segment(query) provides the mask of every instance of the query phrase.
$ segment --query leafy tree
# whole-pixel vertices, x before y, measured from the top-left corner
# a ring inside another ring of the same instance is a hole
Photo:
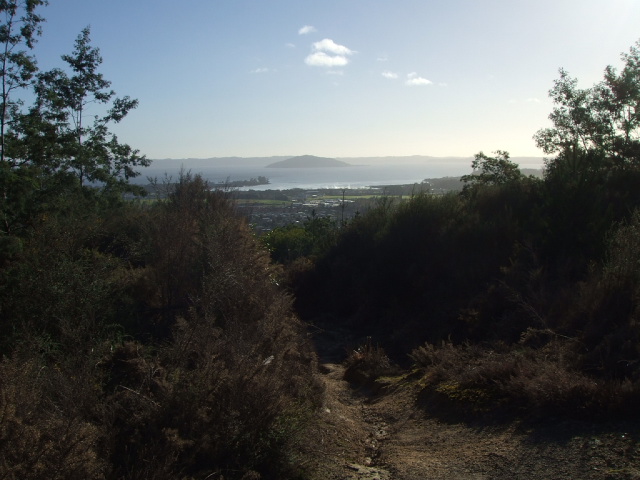
[[[272,259],[277,262],[285,264],[289,263],[297,258],[310,254],[313,244],[313,238],[305,228],[294,224],[291,224],[286,226],[273,229],[263,237],[263,242],[270,251]]]
[[[637,181],[640,170],[640,41],[628,53],[622,54],[623,66],[620,71],[609,65],[605,70],[603,80],[589,88],[579,88],[577,80],[562,69],[549,94],[555,105],[550,117],[554,127],[539,130],[534,137],[538,146],[547,154],[556,154],[555,158],[546,160],[545,177],[545,191],[543,209],[547,230],[541,234],[544,256],[559,268],[559,275],[574,277],[583,275],[592,259],[603,257],[605,245],[605,234],[613,223],[628,217],[633,208],[638,207]]]
[[[576,152],[583,151],[597,152],[608,159],[609,163],[615,166],[640,165],[640,40],[625,54],[621,55],[624,65],[620,73],[612,66],[606,67],[603,80],[590,88],[580,89],[577,85],[577,79],[573,78],[564,70],[560,69],[560,78],[556,80],[549,94],[556,105],[549,117],[554,127],[539,130],[534,137],[538,146],[547,154],[557,154],[561,157],[576,157]]]
[[[263,243],[270,250],[272,259],[277,262],[288,264],[301,257],[318,256],[324,254],[336,241],[338,230],[335,222],[329,218],[323,217],[316,217],[315,210],[303,225],[292,224],[282,227],[275,228],[263,237]]]
[[[98,49],[90,45],[90,31],[86,27],[77,38],[73,52],[62,57],[68,66],[69,72],[57,69],[38,74],[34,84],[35,102],[24,112],[20,112],[17,105],[12,106],[10,127],[4,138],[4,161],[0,170],[0,218],[3,234],[15,235],[32,225],[39,212],[57,210],[70,193],[91,197],[98,192],[95,188],[82,188],[86,186],[102,186],[102,193],[117,194],[125,190],[142,190],[128,184],[128,180],[138,175],[136,167],[149,165],[149,161],[128,145],[120,142],[109,130],[110,125],[121,121],[138,102],[127,97],[116,98],[108,82],[98,70],[102,60]],[[25,36],[42,20],[38,17],[24,27]],[[118,199],[119,195],[102,195],[103,199]],[[27,5],[33,10],[34,1]]]
[[[116,98],[110,84],[97,69],[103,61],[98,49],[90,45],[90,30],[87,26],[77,38],[72,54],[61,56],[71,69],[71,75],[59,68],[39,74],[35,88],[36,102],[27,114],[23,116],[16,132],[17,141],[14,153],[22,158],[22,162],[37,165],[46,173],[69,178],[81,186],[93,183],[101,183],[109,190],[126,188],[132,190],[127,180],[138,175],[135,167],[149,165],[150,161],[126,144],[120,143],[115,135],[109,131],[109,124],[120,122],[139,103],[129,97]],[[104,105],[103,114],[90,117],[88,105]]]
[[[48,4],[47,0],[1,0],[0,5],[0,12],[4,21],[0,26],[0,68],[2,95],[0,99],[0,163],[4,165],[5,157],[5,134],[10,115],[11,104],[11,95],[14,90],[29,86],[32,79],[37,70],[36,61],[25,49],[32,49],[37,37],[41,32],[40,23],[44,21],[43,17],[36,14],[37,7]]]
[[[8,161],[6,150],[7,130],[11,121],[16,115],[21,102],[12,98],[15,91],[29,86],[37,69],[35,59],[26,52],[32,48],[41,31],[40,26],[43,18],[36,14],[37,7],[48,4],[46,0],[0,0],[0,74],[1,78],[0,117],[0,212],[1,232],[8,233],[15,230],[16,219],[24,209],[29,197],[28,192],[32,190],[30,175],[17,174],[13,169],[15,165]],[[7,251],[7,242],[14,243],[11,239],[3,237],[0,240],[0,259]]]
[[[461,181],[465,183],[464,191],[480,186],[502,185],[522,179],[522,175],[517,164],[514,163],[509,160],[509,152],[499,150],[495,152],[495,157],[490,157],[481,152],[475,155],[471,165],[473,170],[472,174],[461,177]]]

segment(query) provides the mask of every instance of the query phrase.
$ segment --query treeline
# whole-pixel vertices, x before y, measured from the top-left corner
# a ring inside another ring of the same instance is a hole
[[[259,176],[256,178],[253,177],[247,180],[233,180],[235,181],[228,180],[224,182],[214,183],[212,184],[214,188],[234,188],[251,186],[268,185],[270,182],[268,178],[264,176]]]
[[[576,80],[563,71],[550,93],[556,105],[550,117],[554,125],[534,135],[538,144],[549,155],[542,179],[524,175],[502,150],[491,156],[479,153],[473,162],[474,174],[463,177],[463,192],[443,195],[419,194],[404,203],[383,197],[376,207],[325,238],[300,251],[311,253],[313,262],[290,258],[292,252],[313,240],[311,234],[270,233],[274,257],[288,260],[290,279],[303,319],[349,329],[373,345],[379,344],[395,360],[424,370],[423,398],[438,399],[476,411],[507,406],[541,414],[600,415],[636,415],[640,392],[640,101],[640,42],[622,57],[625,64],[620,71],[608,66],[603,81],[587,89],[578,89]],[[292,243],[289,249],[280,242],[288,234]]]
[[[280,274],[224,192],[214,191],[199,176],[182,175],[165,199],[152,202],[124,202],[123,193],[136,188],[127,182],[147,160],[108,132],[110,123],[120,121],[136,101],[116,98],[99,72],[100,52],[91,46],[88,28],[81,32],[71,55],[62,56],[65,68],[40,73],[29,51],[37,37],[42,18],[35,12],[45,1],[15,1],[1,2],[0,55],[3,87],[0,185],[0,477],[8,479],[91,479],[290,478],[300,474],[294,458],[297,436],[316,406],[319,390],[314,380],[315,358],[288,295],[276,284]],[[104,105],[105,117],[84,118],[87,103]],[[32,87],[34,103],[27,106],[11,95]]]
[[[132,198],[142,198],[148,196],[153,199],[158,198],[165,198],[172,194],[175,189],[177,184],[168,174],[164,179],[152,178],[147,178],[151,182],[144,185],[137,185],[135,190],[127,197]],[[261,176],[257,178],[253,178],[246,180],[227,181],[218,183],[208,181],[208,187],[212,190],[218,190],[228,192],[239,187],[263,185],[269,184],[268,178]],[[181,169],[178,174],[179,177],[193,174],[190,170]],[[233,192],[235,198],[242,195],[243,191],[235,190]]]

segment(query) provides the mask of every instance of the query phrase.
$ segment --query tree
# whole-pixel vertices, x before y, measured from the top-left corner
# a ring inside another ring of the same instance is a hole
[[[40,23],[44,21],[43,17],[36,14],[36,7],[48,4],[47,0],[0,0],[0,13],[3,17],[4,22],[0,27],[0,70],[2,91],[0,101],[0,165],[4,165],[5,157],[5,134],[10,112],[12,106],[11,95],[14,90],[29,86],[32,79],[37,70],[36,61],[24,48],[32,49],[37,38],[41,33]]]
[[[464,191],[481,186],[501,185],[520,180],[523,177],[519,169],[518,165],[509,160],[509,152],[499,150],[494,153],[496,157],[490,157],[481,152],[475,155],[471,165],[473,170],[473,174],[461,176],[461,181],[465,183]]]
[[[534,137],[537,144],[546,154],[557,154],[560,159],[580,157],[580,152],[591,152],[606,158],[610,166],[623,167],[630,166],[640,166],[640,40],[627,53],[621,55],[624,65],[620,73],[612,66],[606,67],[603,81],[586,90],[578,88],[577,79],[573,78],[564,70],[560,69],[560,77],[548,93],[556,105],[549,117],[554,127],[539,130]]]
[[[603,81],[595,87],[593,107],[597,116],[597,142],[605,152],[609,152],[618,163],[632,163],[636,165],[640,162],[640,40],[630,50],[629,54],[622,54],[622,58],[625,63],[619,74],[611,65],[606,68]]]
[[[116,98],[110,84],[97,69],[102,62],[99,49],[90,45],[90,30],[87,26],[77,38],[72,54],[61,56],[71,70],[71,75],[59,68],[39,74],[35,85],[36,101],[28,113],[22,117],[17,131],[16,154],[21,155],[24,162],[37,165],[48,173],[71,178],[81,186],[98,183],[109,189],[133,188],[127,184],[129,179],[138,175],[134,167],[150,165],[150,161],[126,144],[120,143],[115,135],[109,131],[110,124],[119,122],[139,103],[129,97]],[[103,114],[90,117],[88,105],[97,105]]]

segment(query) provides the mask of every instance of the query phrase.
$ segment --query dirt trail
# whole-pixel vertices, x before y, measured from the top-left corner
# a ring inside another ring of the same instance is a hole
[[[387,424],[369,405],[366,397],[353,390],[343,378],[344,368],[341,364],[325,363],[322,367],[325,395],[318,422],[310,438],[313,450],[305,452],[313,457],[313,461],[307,466],[317,473],[317,479],[372,480],[389,480],[393,478],[387,469],[378,463],[382,444],[388,437]]]
[[[498,424],[478,419],[476,423],[444,421],[415,406],[415,390],[405,384],[391,385],[385,393],[372,396],[353,388],[343,379],[344,367],[338,363],[327,362],[322,365],[323,379],[326,387],[324,404],[306,453],[308,470],[316,472],[313,479],[355,480],[496,479],[640,479],[640,430],[628,424],[602,425],[563,421],[532,425],[513,422]]]

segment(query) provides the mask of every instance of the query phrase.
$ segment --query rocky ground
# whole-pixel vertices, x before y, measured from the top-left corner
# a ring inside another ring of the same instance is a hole
[[[374,390],[349,384],[344,378],[345,367],[335,360],[339,356],[325,350],[321,352],[323,381],[325,385],[324,403],[315,426],[309,434],[308,447],[302,447],[305,469],[313,479],[355,480],[494,479],[640,479],[640,429],[637,422],[595,423],[554,418],[535,422],[518,419],[481,418],[463,419],[452,415],[444,416],[416,402],[417,388],[406,375],[383,379]]]

